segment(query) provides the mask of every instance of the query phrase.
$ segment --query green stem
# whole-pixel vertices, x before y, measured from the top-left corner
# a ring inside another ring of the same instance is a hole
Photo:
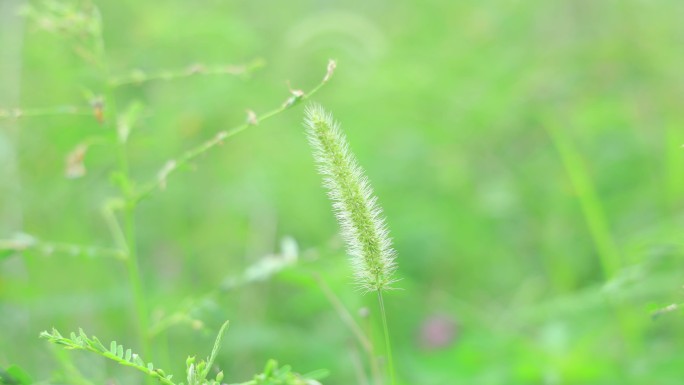
[[[21,252],[29,250],[48,256],[58,254],[70,256],[103,257],[119,259],[124,260],[128,256],[125,250],[110,248],[104,248],[97,246],[86,245],[44,241],[33,238],[15,239],[0,240],[0,252],[5,252],[9,251],[16,252]]]
[[[159,80],[166,81],[184,78],[199,75],[232,75],[241,76],[248,75],[255,70],[262,67],[266,64],[263,59],[257,59],[244,65],[227,65],[206,67],[199,64],[194,65],[184,69],[164,70],[148,73],[143,72],[138,70],[129,75],[109,79],[109,85],[112,87],[119,87],[129,85],[139,85],[147,82]]]
[[[678,211],[679,203],[684,192],[684,161],[684,136],[681,132],[680,128],[676,127],[674,123],[668,121],[665,144],[667,161],[666,165],[667,169],[667,199],[671,209],[674,212]]]
[[[122,210],[124,232],[121,241],[125,242],[127,253],[126,264],[129,282],[133,297],[142,354],[146,357],[152,358],[148,333],[149,326],[147,301],[143,290],[137,251],[135,215],[136,203],[128,199]],[[112,126],[112,131],[116,135],[114,139],[118,147],[118,153],[119,171],[123,181],[121,188],[123,194],[127,199],[132,195],[130,180],[130,170],[128,160],[127,142],[118,138],[116,127],[117,110],[112,87],[107,85],[106,89],[107,113],[106,118]],[[110,73],[104,63],[106,74]]]
[[[396,384],[395,373],[390,339],[385,308],[383,299],[382,294],[380,290],[377,291],[380,310],[383,326],[384,335],[386,348],[386,354],[388,370],[391,384],[394,385]]]
[[[380,384],[379,378],[379,371],[377,361],[374,350],[374,346],[368,336],[370,333],[365,332],[358,323],[357,323],[338,297],[334,293],[319,274],[315,273],[314,272],[313,277],[316,282],[323,293],[338,314],[341,319],[352,332],[365,352],[368,356],[372,376],[376,384]]]
[[[135,213],[136,203],[129,200],[123,207],[123,222],[124,232],[121,241],[125,242],[127,253],[126,264],[130,286],[135,306],[142,356],[152,358],[148,333],[149,326],[147,302],[143,290],[137,253],[135,229]],[[131,197],[130,176],[128,160],[127,142],[118,137],[116,124],[117,114],[116,102],[114,95],[114,88],[109,82],[111,73],[107,59],[102,30],[102,19],[98,7],[92,4],[94,15],[98,20],[98,28],[94,36],[99,69],[102,75],[102,84],[105,91],[105,121],[109,125],[114,135],[114,139],[117,144],[118,150],[119,171],[122,176],[123,182],[121,188],[123,195],[127,198]],[[119,223],[115,221],[110,226]],[[114,231],[114,235],[121,236]]]
[[[547,119],[545,126],[559,154],[564,167],[577,194],[581,209],[598,254],[602,268],[605,281],[614,278],[623,265],[622,257],[610,230],[608,222],[601,201],[583,162],[581,155],[570,138],[562,127],[557,126],[555,122]]]
[[[139,264],[136,246],[135,225],[135,205],[130,205],[124,211],[124,222],[128,254],[126,262],[130,285],[133,296],[136,311],[141,347],[141,352],[143,356],[151,358],[150,339],[148,332],[149,328],[148,309],[146,298],[142,286],[142,281],[139,268]]]
[[[177,159],[168,161],[155,178],[145,184],[130,198],[130,202],[136,203],[144,199],[154,192],[158,188],[163,188],[166,184],[166,179],[184,165],[192,161],[212,148],[222,143],[227,139],[249,128],[267,120],[293,107],[310,98],[324,86],[329,80],[332,75],[335,65],[335,61],[330,61],[328,67],[328,71],[322,81],[307,93],[293,91],[291,96],[279,107],[260,115],[255,114],[244,123],[227,130],[223,130],[219,132],[212,138],[196,147],[189,150]]]
[[[364,333],[360,326],[356,322],[352,316],[339,299],[324,281],[322,277],[317,273],[312,274],[314,279],[325,296],[331,304],[341,319],[352,332],[357,339],[359,343],[366,352],[372,353],[373,349],[370,341]]]
[[[372,380],[374,385],[378,385],[382,384],[380,370],[378,363],[378,358],[375,353],[374,347],[371,343],[372,350],[368,352]],[[372,326],[369,318],[370,312],[364,319],[363,327],[366,335],[370,336],[372,333]]]
[[[118,248],[125,251],[125,257],[128,258],[128,244],[126,240],[126,237],[120,225],[113,208],[108,205],[106,205],[103,210],[102,213],[109,230]]]
[[[61,115],[71,115],[92,116],[93,114],[92,109],[84,106],[75,106],[68,105],[64,106],[59,106],[40,108],[36,108],[22,109],[18,108],[8,109],[0,109],[0,120],[7,119],[14,119],[34,117],[39,117]]]

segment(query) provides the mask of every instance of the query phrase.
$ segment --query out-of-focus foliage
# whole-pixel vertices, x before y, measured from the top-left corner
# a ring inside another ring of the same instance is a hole
[[[56,354],[37,338],[40,330],[85,328],[103,340],[118,340],[137,351],[136,319],[125,268],[115,255],[102,257],[84,250],[39,247],[38,243],[86,245],[110,251],[115,245],[102,214],[103,204],[118,195],[115,150],[97,139],[107,128],[98,122],[101,87],[101,63],[88,57],[99,49],[83,36],[101,27],[108,70],[119,79],[134,79],[113,89],[119,111],[135,111],[127,137],[132,180],[143,182],[153,178],[166,161],[242,122],[248,110],[260,113],[281,105],[294,89],[308,90],[319,82],[329,58],[337,59],[337,73],[314,98],[334,112],[376,191],[396,247],[400,289],[385,296],[399,378],[406,384],[680,384],[684,357],[684,318],[679,308],[651,315],[670,304],[683,302],[684,125],[681,70],[684,3],[672,1],[388,1],[171,1],[95,0],[103,21],[100,27],[78,18],[64,25],[33,17],[16,18],[21,0],[0,3],[0,239],[4,239],[0,262],[0,368],[18,365],[35,380],[76,369],[96,384],[115,377],[118,383],[140,383],[140,375],[85,354]],[[348,260],[305,139],[301,109],[295,108],[236,135],[167,179],[165,187],[140,203],[136,219],[140,262],[153,325],[160,326],[152,338],[154,363],[182,379],[186,355],[206,351],[223,319],[232,320],[216,363],[231,381],[252,378],[272,356],[302,372],[330,369],[325,385],[358,383],[356,366],[364,359],[352,335],[310,275],[317,271],[353,314],[370,309],[369,317],[356,317],[382,346],[373,298],[354,291]],[[246,72],[171,76],[228,65]],[[297,257],[291,253],[277,246],[284,236],[297,240]],[[51,114],[13,118],[17,109],[44,109]],[[81,10],[86,1],[60,1]],[[136,84],[142,73],[160,77]]]

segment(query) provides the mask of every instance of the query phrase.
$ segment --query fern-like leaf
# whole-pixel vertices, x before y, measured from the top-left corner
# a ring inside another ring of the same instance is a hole
[[[153,378],[157,379],[160,383],[168,385],[177,385],[171,379],[171,375],[167,375],[160,369],[155,370],[152,363],[145,363],[138,354],[133,353],[131,349],[124,349],[123,345],[118,345],[116,341],[112,341],[109,350],[101,343],[97,337],[88,337],[84,330],[79,330],[78,336],[76,333],[71,333],[69,338],[62,336],[54,327],[51,332],[43,331],[39,336],[54,344],[59,345],[66,349],[75,350],[83,350],[92,352],[125,366],[129,366],[138,370]]]

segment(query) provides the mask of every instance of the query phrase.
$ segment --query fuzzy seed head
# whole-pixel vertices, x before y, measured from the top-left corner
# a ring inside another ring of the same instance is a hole
[[[348,145],[338,123],[319,104],[308,105],[305,111],[305,125],[308,138],[313,150],[319,173],[324,176],[324,184],[333,203],[333,208],[341,228],[341,232],[347,247],[347,252],[350,256],[356,282],[364,291],[379,291],[391,288],[391,284],[395,281],[393,274],[396,269],[395,255],[381,209],[369,183]]]

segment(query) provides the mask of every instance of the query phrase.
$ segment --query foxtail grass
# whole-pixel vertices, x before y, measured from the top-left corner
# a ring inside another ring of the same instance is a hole
[[[320,106],[315,104],[307,107],[305,111],[305,124],[309,141],[314,150],[314,157],[318,165],[318,170],[324,177],[324,184],[327,189],[350,256],[356,284],[365,291],[382,291],[391,288],[395,280],[393,276],[396,269],[395,255],[381,209],[369,183],[353,154],[349,150],[349,146],[336,120]]]
[[[355,284],[364,291],[377,293],[385,340],[388,370],[392,385],[396,383],[388,325],[382,293],[391,288],[395,281],[394,274],[396,269],[395,254],[383,215],[369,182],[351,151],[337,121],[319,105],[311,104],[305,110],[305,127],[319,171],[324,176],[324,184],[333,203],[333,208],[350,256],[354,276]]]

